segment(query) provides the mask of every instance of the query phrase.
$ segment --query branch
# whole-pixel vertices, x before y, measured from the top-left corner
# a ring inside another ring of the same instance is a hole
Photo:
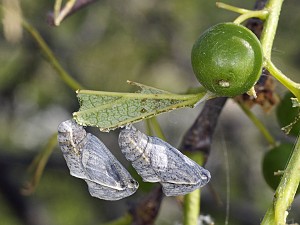
[[[192,152],[202,152],[205,158],[204,163],[205,164],[207,156],[209,155],[210,151],[212,137],[216,127],[219,116],[227,99],[227,98],[223,97],[215,98],[207,101],[204,106],[201,112],[192,126],[186,133],[182,141],[180,149],[183,151]]]

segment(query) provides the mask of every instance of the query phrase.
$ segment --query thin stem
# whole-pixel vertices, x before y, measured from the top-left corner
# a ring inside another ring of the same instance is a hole
[[[264,10],[260,10],[258,11],[250,11],[246,13],[241,15],[236,19],[235,18],[234,23],[239,24],[247,20],[248,19],[253,18],[255,18],[253,17],[258,18],[262,20],[265,20],[268,14],[268,11]]]
[[[53,67],[61,78],[68,86],[74,90],[83,89],[83,87],[66,72],[58,61],[49,47],[35,28],[25,21],[23,19],[22,23],[23,27],[30,33],[37,43],[46,57],[49,62],[51,63]]]
[[[258,129],[262,134],[271,146],[276,146],[276,141],[269,132],[260,120],[255,116],[251,110],[242,103],[238,103],[241,108],[243,111],[253,123]]]
[[[283,74],[270,60],[267,60],[266,62],[266,66],[265,66],[268,71],[280,82],[294,94],[300,102],[300,84],[293,81]]]
[[[183,224],[186,225],[194,225],[198,224],[198,219],[200,212],[200,189],[198,189],[194,191],[193,192],[186,195],[185,194],[184,201],[184,220]]]
[[[286,224],[286,218],[288,214],[288,210],[293,202],[300,180],[299,172],[300,164],[300,138],[298,138],[293,152],[289,162],[282,177],[278,187],[277,187],[273,201],[264,218],[261,224],[264,225],[270,224],[270,220],[275,222],[272,224],[277,224],[282,225]]]
[[[217,7],[225,9],[231,11],[241,14],[234,22],[234,23],[239,24],[250,18],[254,18],[254,17],[264,20],[268,14],[268,11],[264,9],[262,10],[248,10],[246,9],[233,6],[221,2],[217,2],[216,5]]]
[[[200,213],[200,197],[201,191],[202,190],[198,189],[184,196],[184,212],[183,225],[194,225],[198,224],[198,220]],[[200,165],[203,165],[204,161],[204,155],[200,152],[195,152],[197,153],[192,153],[188,154],[189,159],[190,158]]]
[[[227,4],[220,2],[216,2],[216,6],[219,8],[226,9],[226,10],[235,12],[240,14],[244,14],[249,12],[253,10],[250,10],[242,8],[237,7]]]
[[[261,43],[264,56],[265,60],[265,66],[273,76],[293,93],[297,98],[300,102],[300,84],[293,81],[287,77],[278,69],[276,67],[272,62],[271,59],[271,55],[273,43],[275,36],[278,24],[281,8],[284,0],[269,0],[265,8],[265,9],[269,11],[269,14],[264,24],[264,28],[261,35]]]
[[[284,0],[269,0],[265,7],[265,8],[269,13],[266,20],[264,24],[264,27],[260,38],[264,56],[266,60],[270,60],[271,58],[271,54],[273,43],[275,36],[278,24],[281,8]]]
[[[166,141],[166,138],[161,128],[161,127],[158,122],[156,117],[153,117],[149,119],[151,121],[152,127],[156,135],[156,136],[165,141]]]
[[[38,154],[32,162],[29,168],[33,173],[31,180],[27,183],[26,183],[24,188],[22,189],[22,193],[26,195],[32,194],[35,190],[38,185],[48,160],[55,147],[57,143],[57,135],[56,133],[51,136],[43,150]]]
[[[146,119],[145,121],[146,125],[146,134],[150,136],[153,136],[153,132],[151,128],[151,120],[150,119]]]

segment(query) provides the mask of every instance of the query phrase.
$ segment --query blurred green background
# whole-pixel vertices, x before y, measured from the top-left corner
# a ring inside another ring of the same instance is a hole
[[[38,1],[29,0],[20,2],[24,18],[37,28],[66,70],[87,89],[124,92],[133,90],[125,81],[131,80],[177,93],[185,92],[188,88],[199,86],[190,66],[190,51],[195,40],[204,30],[219,22],[234,21],[236,14],[216,8],[214,1],[198,0],[181,1],[135,0],[122,1],[118,0],[101,0],[69,17],[58,27],[52,27],[47,24],[47,16],[53,7],[54,1]],[[136,194],[126,199],[114,202],[104,201],[90,197],[84,181],[70,176],[62,155],[57,145],[51,156],[36,192],[29,196],[20,195],[20,188],[28,178],[26,171],[31,161],[44,147],[51,135],[55,133],[59,123],[70,118],[73,112],[79,110],[75,93],[59,77],[43,56],[32,37],[25,30],[18,44],[5,40],[1,25],[0,50],[0,219],[0,224],[57,225],[102,224],[123,215],[131,204],[138,201],[146,194],[144,184]],[[273,192],[264,181],[261,170],[262,155],[268,150],[268,145],[259,132],[233,101],[228,101],[220,119],[207,166],[213,176],[210,185],[214,190],[215,194],[207,187],[203,188],[202,213],[210,216],[219,224],[225,223],[226,207],[230,206],[229,224],[258,224],[272,200]],[[299,82],[300,64],[300,26],[299,1],[291,0],[284,3],[273,51],[273,62],[293,79]],[[201,105],[193,109],[181,109],[157,117],[169,141],[173,146],[178,146],[182,137],[201,110]],[[182,209],[174,198],[164,198],[156,224],[162,225],[177,224],[181,223]],[[266,115],[257,106],[254,111],[277,139],[294,141],[285,137],[276,121],[273,111]],[[118,149],[117,140],[118,131],[107,133],[101,133],[96,129],[89,129],[101,139],[124,165],[128,164]],[[300,220],[299,212],[300,202],[296,199],[289,217],[293,221]],[[224,3],[252,9],[255,1],[228,1]],[[285,89],[278,85],[278,94],[283,95]],[[226,178],[230,178],[230,186],[226,182]],[[138,123],[139,128],[143,128],[143,123]]]

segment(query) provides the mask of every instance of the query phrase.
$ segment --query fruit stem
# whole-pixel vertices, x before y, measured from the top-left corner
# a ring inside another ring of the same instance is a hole
[[[251,110],[242,103],[238,102],[239,105],[243,111],[253,123],[258,129],[262,134],[271,146],[276,146],[276,141],[269,132],[261,121],[255,116]]]
[[[216,2],[216,6],[223,9],[241,14],[235,21],[234,19],[234,23],[239,24],[250,18],[251,18],[255,17],[265,21],[267,14],[268,16],[268,11],[264,9],[262,10],[250,10],[233,6],[220,2]]]
[[[241,15],[234,20],[233,23],[240,24],[248,19],[256,17],[257,18],[262,19],[260,20],[265,20],[268,14],[268,11],[264,10],[259,10],[255,11],[250,11],[246,13]]]
[[[216,2],[216,6],[219,8],[220,8],[230,11],[235,12],[240,14],[244,14],[249,12],[253,10],[250,10],[242,8],[237,7],[227,4],[220,2]]]
[[[260,38],[264,56],[266,60],[270,60],[271,58],[271,54],[273,43],[275,36],[278,24],[281,8],[284,0],[269,0],[266,5],[264,9],[268,11],[268,14],[264,24],[263,30],[261,34],[261,38]]]
[[[279,70],[271,61],[272,60],[266,60],[265,63],[266,64],[265,67],[273,76],[287,88],[297,97],[298,101],[300,101],[300,84],[295,82],[290,79]]]
[[[300,138],[298,138],[291,157],[282,177],[280,182],[276,190],[274,197],[273,202],[269,208],[261,224],[261,225],[274,224],[286,224],[286,218],[288,214],[288,210],[295,196],[300,180],[299,172],[300,164]],[[272,221],[272,223],[269,222]]]

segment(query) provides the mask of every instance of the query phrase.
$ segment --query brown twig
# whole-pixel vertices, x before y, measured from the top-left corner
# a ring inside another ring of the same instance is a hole
[[[221,97],[219,98],[211,99],[206,102],[203,109],[190,129],[186,133],[182,141],[180,149],[191,152],[199,151],[203,153],[206,162],[208,154],[209,156],[212,137],[216,127],[219,116],[227,99],[226,97]]]
[[[130,210],[131,216],[132,214],[133,220],[132,225],[150,225],[154,224],[156,218],[159,211],[160,207],[163,197],[163,193],[161,187],[162,186],[159,186],[151,191],[145,198],[133,207]]]

